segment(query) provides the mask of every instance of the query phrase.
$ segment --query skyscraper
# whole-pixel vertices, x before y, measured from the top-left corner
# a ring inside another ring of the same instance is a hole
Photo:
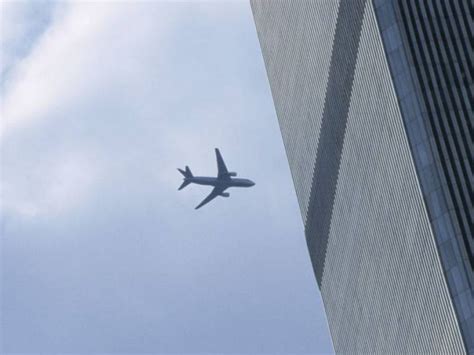
[[[265,1],[250,0],[276,110],[301,212],[310,256],[324,303],[334,347],[337,352],[400,352],[474,353],[473,131],[472,8],[468,0],[372,0]]]

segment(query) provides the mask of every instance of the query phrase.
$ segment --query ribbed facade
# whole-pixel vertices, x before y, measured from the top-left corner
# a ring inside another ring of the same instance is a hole
[[[472,79],[457,67],[456,90],[438,85],[429,91],[421,84],[434,69],[425,63],[414,65],[420,50],[428,50],[412,38],[414,25],[420,26],[421,18],[415,18],[414,11],[431,24],[431,30],[436,33],[436,19],[421,10],[425,7],[432,9],[435,2],[382,0],[319,1],[255,1],[251,4],[275,105],[304,223],[310,256],[323,299],[336,352],[455,353],[474,352],[472,343],[474,306],[468,268],[473,234],[464,234],[459,221],[464,222],[464,230],[472,230],[472,106],[461,98],[472,98]],[[460,24],[458,33],[457,61],[469,69],[469,62],[461,63],[462,43],[470,30]],[[434,95],[452,111],[449,117],[457,120],[453,123],[441,110],[435,111]],[[461,17],[465,0],[452,5]],[[439,69],[439,80],[455,79]],[[445,148],[446,142],[453,143],[451,154]],[[454,133],[464,140],[454,144]],[[445,208],[436,202],[442,198],[446,201]],[[444,46],[452,46],[451,39],[445,39]],[[433,106],[431,116],[426,101]]]
[[[445,1],[379,0],[374,3],[380,29],[406,129],[425,202],[450,292],[463,336],[470,353],[474,353],[474,274],[473,254],[474,250],[473,227],[473,145],[472,141],[474,117],[472,109],[473,95],[473,58],[472,51],[473,35],[472,2],[470,9],[467,1]]]
[[[317,148],[328,78],[332,47],[332,40],[326,40],[334,37],[339,0],[318,2],[296,1],[278,2],[278,6],[267,6],[271,3],[253,3],[255,8],[265,7],[266,21],[262,21],[259,25],[266,35],[261,44],[263,52],[269,54],[264,57],[268,75],[273,78],[271,88],[274,101],[279,103],[276,108],[287,156],[290,166],[303,219],[306,219]],[[280,28],[277,24],[285,17],[285,26]],[[312,21],[315,17],[325,21]]]

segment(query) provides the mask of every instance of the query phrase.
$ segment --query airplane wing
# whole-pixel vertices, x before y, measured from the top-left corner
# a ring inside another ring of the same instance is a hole
[[[206,204],[212,200],[216,197],[220,195],[223,191],[220,187],[215,187],[207,197],[194,209],[198,209]]]
[[[223,177],[228,177],[229,175],[228,171],[220,152],[219,149],[215,148],[217,162],[218,170],[218,178]]]

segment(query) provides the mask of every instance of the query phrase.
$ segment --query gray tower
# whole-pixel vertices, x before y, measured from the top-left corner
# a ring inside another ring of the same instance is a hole
[[[474,353],[473,127],[472,6],[469,0],[366,0],[268,1],[250,0],[283,139],[305,228],[306,239],[315,274],[323,299],[335,350],[339,352],[416,353]]]

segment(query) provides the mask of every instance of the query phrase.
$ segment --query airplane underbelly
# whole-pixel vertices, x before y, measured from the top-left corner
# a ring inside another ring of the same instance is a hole
[[[215,186],[216,184],[216,182],[212,180],[202,179],[198,179],[200,180],[195,180],[194,183],[201,185],[211,186]]]

